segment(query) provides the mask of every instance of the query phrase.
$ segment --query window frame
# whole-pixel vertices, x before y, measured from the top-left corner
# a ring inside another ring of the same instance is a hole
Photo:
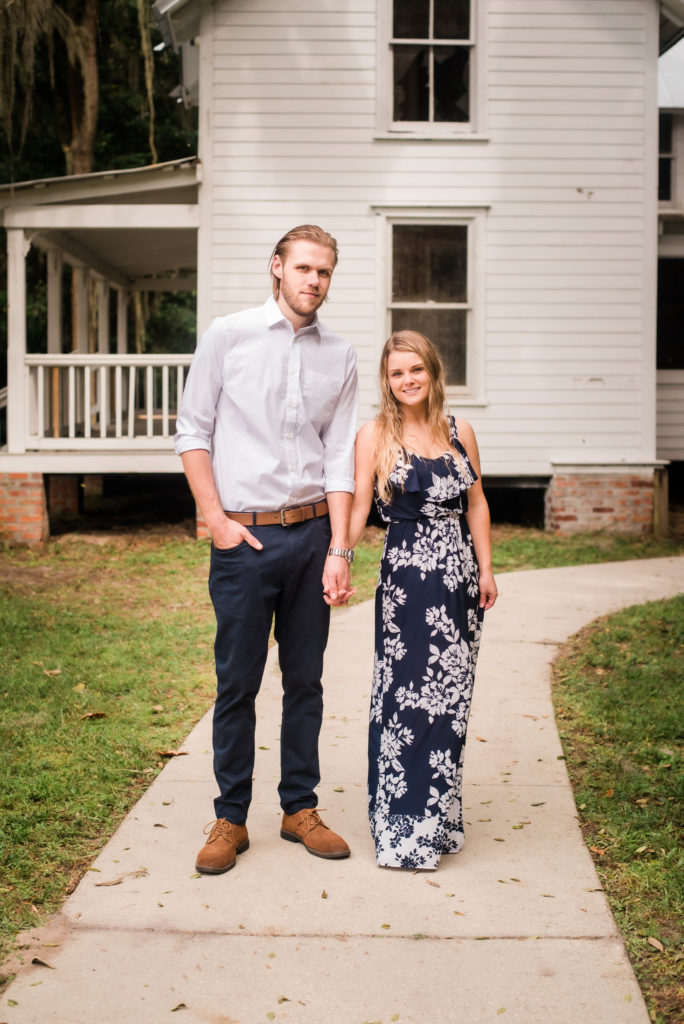
[[[489,205],[453,204],[442,206],[407,205],[401,207],[381,204],[371,207],[376,216],[376,246],[378,269],[376,293],[376,333],[378,358],[386,340],[390,336],[392,309],[397,308],[435,309],[442,308],[466,309],[466,377],[464,385],[449,385],[446,389],[447,400],[462,405],[486,405],[485,382],[485,220]],[[465,303],[396,303],[392,301],[392,288],[393,226],[406,224],[429,226],[455,225],[468,227],[467,248],[467,290]]]
[[[375,138],[454,139],[487,140],[486,112],[487,108],[486,95],[487,86],[486,65],[486,17],[476,0],[470,0],[470,36],[468,41],[461,40],[455,41],[433,37],[427,45],[468,45],[470,49],[470,87],[469,96],[470,120],[461,122],[397,121],[393,119],[394,95],[392,44],[410,44],[413,40],[392,38],[394,0],[378,0],[377,42],[376,125]]]

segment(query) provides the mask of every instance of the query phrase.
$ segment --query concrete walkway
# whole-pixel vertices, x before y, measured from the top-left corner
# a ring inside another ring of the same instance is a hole
[[[183,746],[189,755],[174,758],[139,801],[52,924],[32,933],[25,966],[2,998],[1,1020],[10,1024],[157,1024],[261,1024],[267,1020],[313,1024],[446,1024],[502,1021],[506,1024],[648,1024],[648,1014],[580,832],[550,703],[548,674],[559,644],[585,624],[618,608],[684,592],[684,557],[509,574],[499,577],[501,600],[487,618],[469,732],[464,800],[468,839],[461,854],[444,858],[438,873],[378,870],[366,822],[365,743],[372,654],[372,604],[336,612],[327,660],[320,802],[325,818],[349,840],[353,855],[346,861],[324,861],[279,838],[278,777],[279,685],[274,657],[269,663],[260,700],[255,795],[249,822],[251,845],[232,871],[219,877],[196,876],[193,865],[204,825],[213,815],[209,715],[200,722]],[[54,968],[30,964],[35,955]]]

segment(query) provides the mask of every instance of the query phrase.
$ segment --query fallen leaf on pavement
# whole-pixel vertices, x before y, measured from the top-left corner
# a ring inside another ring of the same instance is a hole
[[[486,739],[480,736],[476,736],[475,739],[478,741],[487,743],[486,742],[488,741]]]
[[[429,879],[425,879],[426,883],[434,887],[440,888],[441,886],[436,882]]]
[[[35,965],[45,967],[51,969],[55,969],[53,966],[38,957],[33,957],[31,963]]]
[[[118,885],[123,882],[123,878],[119,876],[119,878],[109,881],[95,883],[95,887],[106,887]]]
[[[174,750],[171,749],[167,750],[158,750],[154,753],[161,757],[168,758],[179,756],[187,755],[189,751],[183,750]]]

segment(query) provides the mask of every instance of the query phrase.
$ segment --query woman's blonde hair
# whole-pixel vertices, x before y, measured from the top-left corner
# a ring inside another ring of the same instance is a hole
[[[430,387],[428,401],[427,420],[431,435],[443,448],[444,452],[451,451],[460,459],[459,453],[453,448],[445,405],[444,372],[439,354],[435,346],[426,336],[410,329],[392,332],[383,349],[379,366],[380,408],[376,421],[375,475],[378,494],[383,501],[387,502],[391,499],[392,488],[389,478],[396,465],[398,455],[404,449],[403,436],[404,419],[402,406],[393,395],[389,382],[388,363],[390,355],[395,352],[414,352],[424,364],[430,378]]]

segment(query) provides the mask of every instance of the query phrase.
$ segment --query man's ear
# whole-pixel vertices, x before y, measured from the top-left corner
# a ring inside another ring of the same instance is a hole
[[[271,268],[273,273],[278,279],[282,279],[282,262],[280,256],[276,254],[273,258]]]

